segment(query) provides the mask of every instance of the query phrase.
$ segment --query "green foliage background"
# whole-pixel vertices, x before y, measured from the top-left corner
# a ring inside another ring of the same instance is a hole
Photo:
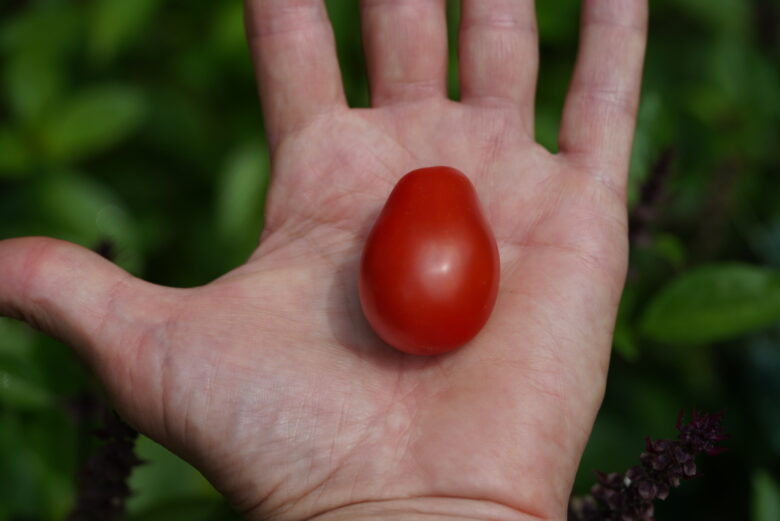
[[[657,519],[732,519],[774,521],[780,519],[780,108],[779,0],[653,0],[646,75],[631,173],[631,203],[634,227],[631,269],[618,324],[607,396],[577,478],[576,491],[586,491],[596,470],[622,470],[636,463],[645,436],[670,437],[679,410],[726,410],[730,452],[702,463],[704,476],[684,486],[657,509]],[[107,238],[116,245],[118,263],[135,274],[161,284],[187,286],[203,284],[245,260],[261,231],[263,199],[269,175],[269,163],[248,52],[243,38],[242,1],[82,0],[2,0],[0,7],[0,238],[37,234],[64,238],[90,247]],[[0,318],[0,521],[63,520],[73,503],[76,473],[96,441],[74,418],[71,405],[76,397],[97,387],[93,379],[68,349],[20,324]],[[139,441],[139,453],[150,462],[133,473],[131,520],[205,521],[231,518],[222,499],[195,470],[146,438]],[[538,1],[542,56],[538,103],[537,139],[554,151],[561,106],[575,56],[579,2],[574,0]],[[347,92],[352,105],[367,106],[368,97],[355,0],[329,0],[328,4],[336,31]],[[642,186],[667,171],[657,197],[642,196]],[[451,95],[457,96],[455,49],[453,44]],[[452,2],[450,11],[453,37],[458,7]]]

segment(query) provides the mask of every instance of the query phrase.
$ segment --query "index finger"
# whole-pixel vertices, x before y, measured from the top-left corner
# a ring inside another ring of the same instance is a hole
[[[255,69],[269,142],[273,146],[282,136],[301,127],[319,115],[340,107],[346,108],[346,104],[336,51],[333,32],[323,0],[245,0],[247,34],[254,61]]]
[[[632,145],[638,107],[647,32],[648,12],[647,0],[583,0],[580,47],[573,77],[564,109],[559,140],[560,153],[601,173],[611,185],[621,188],[625,186]]]

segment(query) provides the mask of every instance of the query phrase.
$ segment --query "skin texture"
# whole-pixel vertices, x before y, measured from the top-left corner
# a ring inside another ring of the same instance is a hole
[[[391,346],[410,354],[433,355],[450,351],[461,346],[473,338],[488,320],[496,299],[500,270],[498,251],[490,226],[483,216],[477,194],[466,176],[451,167],[428,167],[408,173],[395,186],[370,233],[363,251],[360,270],[359,294],[364,314],[376,333]]]
[[[0,313],[24,320],[72,345],[95,369],[127,421],[197,465],[250,519],[299,520],[395,519],[563,520],[573,477],[603,395],[614,321],[628,263],[625,190],[646,36],[646,0],[584,0],[580,51],[562,119],[559,154],[551,155],[533,140],[533,102],[538,50],[533,4],[530,0],[464,0],[460,36],[462,103],[445,99],[446,35],[443,0],[363,0],[363,26],[374,108],[350,111],[344,100],[330,25],[320,0],[247,0],[247,26],[273,158],[273,176],[262,242],[248,263],[203,287],[184,290],[159,287],[137,280],[81,247],[40,237],[0,241]],[[430,164],[454,164],[467,173],[477,189],[497,240],[502,262],[502,283],[491,321],[470,346],[441,357],[413,357],[385,348],[361,316],[356,277],[362,244],[386,196],[403,173]]]

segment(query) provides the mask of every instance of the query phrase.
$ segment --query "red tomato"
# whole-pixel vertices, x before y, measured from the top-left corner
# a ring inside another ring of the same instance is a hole
[[[481,211],[476,192],[467,177],[457,170],[446,167],[433,167],[413,171],[404,176],[394,188],[368,237],[362,256],[359,285],[360,299],[364,313],[376,333],[391,346],[410,354],[431,355],[450,351],[470,341],[485,324],[493,308],[496,298],[500,271],[498,249],[491,229]]]

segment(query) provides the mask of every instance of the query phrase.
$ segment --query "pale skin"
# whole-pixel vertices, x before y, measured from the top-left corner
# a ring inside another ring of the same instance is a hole
[[[647,0],[584,0],[580,50],[563,114],[558,153],[552,155],[533,141],[533,120],[538,48],[533,0],[464,0],[459,44],[462,100],[455,102],[446,98],[447,41],[443,0],[363,0],[361,7],[373,108],[351,110],[345,102],[330,24],[321,0],[246,0],[247,26],[272,155],[272,179],[261,245],[246,264],[201,288],[172,289],[141,282],[83,247],[43,237],[0,241],[0,314],[21,319],[73,346],[97,372],[125,420],[194,464],[251,520],[493,520],[497,521],[564,520],[573,478],[603,396],[615,317],[627,266],[626,180],[641,81],[647,19]],[[413,168],[452,165],[471,177],[499,244],[502,275],[495,311],[480,335],[461,349],[439,357],[416,357],[395,351],[376,337],[362,315],[356,289],[359,257],[367,231],[397,179]]]

